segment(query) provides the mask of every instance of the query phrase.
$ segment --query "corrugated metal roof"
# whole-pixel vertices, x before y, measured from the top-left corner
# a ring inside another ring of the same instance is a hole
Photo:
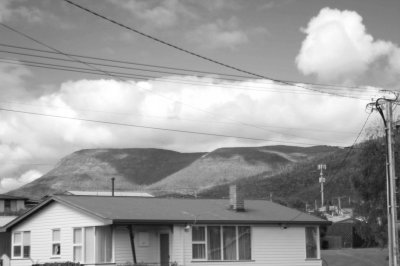
[[[6,199],[15,200],[25,200],[28,198],[20,197],[13,196],[2,194],[0,194],[0,199],[2,200]]]
[[[229,209],[229,200],[201,199],[178,199],[156,198],[114,197],[72,196],[63,196],[54,196],[55,200],[104,219],[110,220],[114,223],[218,223],[261,223],[314,224],[326,224],[330,222],[321,219],[307,214],[269,201],[257,200],[245,200],[245,212],[237,212]]]
[[[90,196],[112,196],[112,192],[110,191],[68,191],[64,194],[68,195],[69,194],[73,195]],[[115,191],[114,194],[116,196],[135,197],[155,197],[149,193],[145,192],[131,191]]]

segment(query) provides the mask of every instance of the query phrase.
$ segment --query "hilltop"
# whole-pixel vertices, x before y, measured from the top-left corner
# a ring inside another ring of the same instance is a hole
[[[20,188],[10,192],[7,194],[19,196],[23,195],[32,198],[40,198],[46,195],[71,190],[90,190],[94,191],[109,190],[111,177],[115,177],[116,190],[146,190],[159,195],[175,193],[180,194],[191,194],[216,187],[216,188],[234,182],[246,182],[246,180],[261,180],[258,182],[270,182],[264,180],[289,172],[297,165],[331,154],[340,150],[339,148],[326,146],[304,147],[282,146],[265,146],[263,147],[244,147],[220,148],[208,153],[201,152],[195,153],[182,153],[174,151],[158,149],[94,149],[77,151],[65,157],[50,171],[40,178]],[[220,194],[208,192],[215,196]]]

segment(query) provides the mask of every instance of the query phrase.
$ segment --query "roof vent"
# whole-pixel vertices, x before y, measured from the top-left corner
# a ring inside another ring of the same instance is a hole
[[[238,189],[236,185],[230,185],[229,189],[230,199],[230,204],[229,208],[232,210],[239,212],[244,212],[245,210],[244,203],[244,199],[243,195]]]

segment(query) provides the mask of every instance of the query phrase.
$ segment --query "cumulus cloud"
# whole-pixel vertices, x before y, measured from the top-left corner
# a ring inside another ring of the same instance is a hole
[[[19,176],[21,177],[15,178],[7,177],[0,180],[0,193],[4,193],[22,186],[33,181],[42,176],[42,173],[36,170],[30,170]]]
[[[209,23],[198,26],[196,29],[190,32],[186,36],[187,40],[200,46],[203,48],[209,49],[228,48],[233,49],[240,45],[248,42],[249,40],[247,34],[243,31],[239,29],[236,17],[232,17],[231,19],[227,20],[223,20],[219,19],[214,23]]]
[[[22,18],[31,23],[41,22],[42,21],[45,14],[39,9],[35,7],[32,7],[22,6],[18,3],[22,1],[10,0],[3,0],[1,1],[0,2],[0,21],[4,22],[14,18]]]
[[[157,0],[155,3],[150,1],[136,0],[108,0],[115,5],[123,8],[131,12],[135,17],[140,19],[150,24],[154,27],[159,28],[163,28],[170,27],[176,25],[180,17],[194,17],[195,15],[188,10],[183,3],[179,0],[169,0],[158,2]]]
[[[346,83],[358,83],[362,81],[367,81],[378,80],[378,77],[384,77],[385,83],[398,83],[400,79],[398,72],[394,71],[399,64],[395,59],[398,55],[400,50],[398,46],[390,42],[381,40],[375,40],[367,31],[362,18],[357,12],[353,11],[323,8],[316,17],[312,18],[305,29],[302,30],[306,35],[296,60],[298,69],[305,75],[315,75],[319,80],[326,81],[338,81]]]

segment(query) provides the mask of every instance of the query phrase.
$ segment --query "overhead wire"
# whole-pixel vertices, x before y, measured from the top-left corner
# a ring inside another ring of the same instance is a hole
[[[106,121],[91,119],[64,116],[58,115],[54,115],[42,113],[26,111],[11,109],[0,107],[0,110],[3,111],[17,113],[46,117],[57,118],[72,120],[88,122],[106,124],[111,125],[131,127],[137,128],[148,129],[163,131],[167,131],[181,133],[200,135],[209,136],[240,139],[246,140],[257,141],[261,141],[279,143],[292,144],[307,145],[311,146],[316,145],[320,145],[322,144],[300,142],[284,141],[269,139],[251,137],[239,136],[225,134],[211,133],[194,131],[168,128],[156,127],[147,126],[134,124]]]
[[[262,86],[262,83],[253,83],[249,86],[245,85],[246,82],[242,80],[232,79],[227,79],[219,77],[210,77],[214,80],[231,81],[236,82],[228,84],[222,82],[218,83],[210,83],[210,81],[196,80],[187,81],[187,80],[174,77],[153,76],[140,73],[133,73],[135,74],[112,71],[108,71],[112,74],[119,77],[131,78],[144,80],[149,79],[157,79],[164,80],[168,82],[175,81],[178,83],[193,85],[216,86],[226,88],[230,88],[243,90],[247,90],[285,93],[311,95],[319,95],[322,93],[301,91],[297,90],[293,90],[285,88],[284,90],[271,87]],[[97,75],[105,75],[102,71],[95,72],[91,69],[82,68],[73,66],[60,65],[49,63],[45,63],[38,61],[32,61],[17,59],[0,58],[2,60],[11,60],[11,63],[18,64],[18,62],[31,66],[56,70],[60,70],[77,72],[82,71],[82,73]],[[176,75],[180,75],[183,73],[177,73],[154,70],[133,68],[121,66],[101,64],[93,62],[89,62],[85,61],[85,63],[100,66],[133,70],[156,73],[167,73]],[[372,96],[376,96],[377,90],[367,90],[363,91],[348,91],[345,95],[351,95],[359,99],[370,100]],[[76,62],[77,61],[51,57],[44,57],[36,55],[24,54],[25,55],[35,57],[72,62]],[[285,85],[268,83],[270,85],[279,86],[283,86]],[[9,51],[0,50],[0,53],[9,53]],[[368,96],[367,91],[371,93],[376,93]]]
[[[279,126],[271,125],[261,124],[257,126],[266,128],[270,128],[290,130],[306,131],[317,132],[328,134],[352,135],[359,132],[348,131],[326,130],[318,128],[306,127],[308,128],[292,127]],[[178,117],[159,116],[149,115],[135,114],[138,116],[146,118],[167,120],[178,121],[182,120],[183,121],[187,121],[197,123],[205,123],[209,124],[212,123],[228,125],[237,125],[236,123],[230,122],[215,121],[194,119],[190,119]],[[36,107],[41,107],[39,108],[48,107],[54,109],[66,109],[70,110],[70,108],[64,107],[59,107],[35,104],[23,102],[13,101],[4,101],[0,100],[0,103],[12,105],[20,105]],[[131,113],[125,113],[95,110],[72,107],[75,110],[84,112],[95,113],[103,113],[120,116],[131,116]]]
[[[12,31],[29,39],[34,42],[43,46],[58,53],[75,60],[78,62],[90,67],[98,71],[100,71],[109,76],[118,80],[125,82],[126,81],[104,70],[102,70],[94,66],[90,65],[90,63],[88,63],[69,55],[53,47],[28,35],[9,26],[2,22],[0,22],[0,25]],[[172,99],[164,95],[157,93],[153,91],[148,91],[148,92],[156,95],[169,101],[178,102],[185,106],[187,106],[198,111],[200,111],[208,114],[213,116],[217,116],[216,114],[200,108],[190,105],[178,100],[174,99]],[[255,128],[261,129],[267,131],[269,131],[265,129],[248,123],[229,118],[224,118],[229,120],[234,121],[242,125],[250,127]]]
[[[224,88],[247,91],[252,91],[266,93],[292,94],[303,95],[320,95],[322,94],[306,91],[304,92],[288,90],[279,90],[275,88],[263,88],[257,89],[257,87],[253,88],[252,86],[229,84],[227,85],[223,83],[214,83],[211,81],[187,81],[183,79],[169,78],[154,76],[139,74],[135,74],[111,71],[107,71],[115,77],[121,78],[143,80],[145,81],[150,79],[154,82],[163,82],[175,84],[181,84],[206,87]],[[67,66],[55,64],[38,62],[25,60],[7,59],[0,57],[0,62],[12,64],[23,65],[40,68],[55,70],[89,74],[94,75],[104,76],[105,73],[85,68]],[[360,100],[370,101],[370,99],[377,95],[372,95],[368,96],[364,94],[362,97],[356,94],[352,94]]]
[[[236,67],[227,64],[211,58],[189,50],[165,41],[153,36],[121,23],[115,20],[100,14],[96,12],[74,2],[69,0],[62,0],[68,3],[95,16],[105,20],[111,23],[128,30],[136,33],[147,38],[180,51],[210,62],[224,67],[233,70],[252,76],[272,81],[286,85],[298,87],[309,90],[319,92],[325,94],[341,97],[356,98],[351,96],[344,96],[336,93],[321,91],[305,86],[279,79],[269,77],[255,73]]]
[[[107,58],[94,57],[68,53],[64,53],[70,56],[87,59],[100,61],[104,61],[108,62],[117,63],[121,65],[137,65],[152,68],[145,70],[148,71],[152,71],[157,72],[151,69],[154,68],[165,69],[196,73],[197,74],[212,75],[215,79],[215,76],[228,76],[230,77],[241,78],[237,80],[250,79],[259,80],[263,83],[270,84],[275,84],[268,80],[263,79],[256,77],[229,74],[225,73],[205,71],[201,70],[197,70],[184,68],[178,68],[156,65],[146,64],[129,61],[115,60]],[[364,92],[365,91],[371,91],[376,92],[375,88],[355,86],[351,86],[332,84],[327,84],[286,80],[289,82],[294,83],[299,83],[303,84],[323,87],[325,89],[357,90]],[[0,46],[40,52],[41,53],[60,54],[56,52],[19,46],[6,44],[0,42]],[[69,60],[62,58],[50,57],[36,54],[18,53],[20,52],[1,50],[0,52],[43,58],[67,61]],[[181,72],[171,72],[173,74],[186,75]],[[224,78],[219,78],[225,80],[231,80]],[[114,65],[109,65],[112,66],[119,67]],[[144,70],[146,69],[138,69],[140,70]]]

